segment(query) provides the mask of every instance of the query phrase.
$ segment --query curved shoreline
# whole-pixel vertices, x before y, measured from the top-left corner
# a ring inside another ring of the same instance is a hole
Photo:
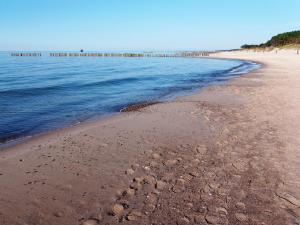
[[[298,174],[300,162],[300,123],[297,119],[300,112],[300,99],[295,97],[300,83],[298,74],[300,70],[299,57],[286,52],[276,55],[275,53],[261,54],[243,52],[217,53],[216,57],[231,57],[262,61],[266,65],[258,70],[235,78],[221,85],[207,87],[192,95],[177,98],[173,101],[152,105],[141,110],[117,115],[88,124],[83,124],[44,136],[14,147],[0,153],[0,195],[0,199],[6,203],[0,205],[0,221],[6,224],[81,224],[89,220],[99,224],[135,224],[148,224],[164,222],[166,224],[187,223],[194,224],[220,221],[226,224],[288,224],[294,222],[300,212],[298,205],[300,182]],[[111,211],[116,208],[122,210],[117,214]]]
[[[56,128],[38,133],[26,136],[21,136],[16,138],[10,139],[2,143],[0,143],[0,152],[8,149],[15,146],[39,137],[51,134],[52,133],[61,131],[66,129],[75,127],[79,124],[91,123],[96,122],[99,120],[108,119],[106,118],[112,117],[116,114],[118,114],[118,112],[112,112],[103,115],[95,116],[94,115],[94,119],[89,119],[77,122],[67,126]],[[139,103],[133,103],[129,105],[122,108],[119,112],[124,112],[135,111],[135,109],[140,109],[145,107],[148,105],[152,105],[152,102],[141,102]],[[234,59],[211,57],[184,57],[187,58],[198,58],[203,59],[201,58],[209,59],[233,61],[242,61],[246,63],[254,63],[258,65],[260,65],[261,64],[253,61],[252,61],[240,59]],[[208,83],[205,87],[200,87],[194,90],[189,90],[176,97],[177,98],[188,96],[195,94],[199,92],[204,88],[208,87],[212,85],[217,85],[213,82],[212,84]],[[241,74],[234,76],[241,76],[246,74],[254,70],[257,70],[257,68],[253,68],[249,71],[241,72]],[[165,102],[158,99],[157,101],[153,101],[154,103]],[[230,78],[225,81],[222,82],[229,82],[229,81],[234,78]],[[165,101],[172,101],[174,98],[169,99],[169,98]],[[233,68],[229,69],[227,70],[233,70],[231,69]]]
[[[60,132],[64,130],[72,129],[80,124],[81,126],[85,124],[94,123],[100,120],[106,119],[112,117],[120,112],[128,112],[133,111],[144,108],[151,105],[168,101],[172,101],[174,98],[163,101],[159,100],[151,102],[147,102],[133,103],[129,105],[124,107],[118,112],[113,112],[102,115],[97,116],[93,119],[89,119],[77,122],[64,127],[56,128],[38,133],[26,136],[16,137],[18,138],[8,140],[0,144],[0,155],[1,151],[5,151],[16,146],[27,142],[37,138],[46,136],[56,132]],[[262,65],[262,63],[248,60],[238,59],[223,58],[213,57],[184,57],[187,58],[198,58],[203,59],[201,58],[209,59],[233,61],[242,61],[246,63],[253,63],[258,65]],[[199,93],[203,89],[216,84],[213,82],[212,84],[208,84],[204,87],[199,87],[194,90],[189,90],[179,96],[175,97],[175,99],[178,98],[188,96]],[[235,76],[239,77],[249,73],[260,68],[253,68],[249,71],[247,71]],[[222,82],[230,82],[230,80],[236,78],[234,77]]]

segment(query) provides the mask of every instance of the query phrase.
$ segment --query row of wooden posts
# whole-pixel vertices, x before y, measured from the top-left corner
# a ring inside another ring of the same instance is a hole
[[[17,56],[20,57],[18,56],[24,57],[22,56],[29,57],[40,57],[43,55],[40,53],[11,53],[11,56]]]
[[[50,58],[51,57],[200,57],[209,56],[210,52],[202,52],[199,51],[195,52],[183,52],[166,54],[150,53],[49,53]],[[16,56],[21,57],[25,56],[28,57],[41,57],[43,53],[11,53],[11,56]]]

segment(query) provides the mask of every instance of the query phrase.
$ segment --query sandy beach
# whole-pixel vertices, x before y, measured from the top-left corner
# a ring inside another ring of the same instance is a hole
[[[151,105],[94,122],[85,123],[34,138],[0,152],[0,225],[58,225],[135,224],[248,224],[267,225],[300,224],[300,99],[299,95],[300,79],[300,55],[296,55],[296,50],[281,50],[268,52],[237,51],[216,53],[210,57],[251,60],[262,63],[261,69],[234,79],[222,85],[208,87],[193,95],[179,98],[173,101]]]

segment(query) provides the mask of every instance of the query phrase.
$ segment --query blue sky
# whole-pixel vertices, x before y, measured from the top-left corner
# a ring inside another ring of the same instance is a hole
[[[0,50],[77,50],[82,48],[88,50],[203,50],[236,48],[245,43],[259,43],[265,41],[274,34],[292,30],[300,29],[300,0],[0,0]]]

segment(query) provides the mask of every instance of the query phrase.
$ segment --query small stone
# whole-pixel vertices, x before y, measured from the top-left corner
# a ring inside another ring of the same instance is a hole
[[[132,197],[135,195],[135,190],[131,188],[129,188],[125,191],[124,195],[125,193],[125,196]]]
[[[186,205],[188,209],[194,208],[193,207],[193,203],[187,203],[187,205]]]
[[[116,197],[120,198],[121,197],[123,196],[123,191],[121,190],[117,190],[116,193]]]
[[[155,167],[159,166],[159,163],[155,162],[156,161],[151,161],[150,164],[151,167]]]
[[[188,182],[189,180],[190,182],[193,178],[194,177],[189,174],[185,174],[181,176],[182,179]]]
[[[208,222],[206,223],[213,224],[217,224],[219,222],[219,218],[217,216],[211,215],[206,215],[205,220]]]
[[[140,212],[135,210],[133,211],[132,211],[127,215],[127,219],[130,221],[135,221],[139,219],[139,218],[143,216],[144,215]]]
[[[113,205],[111,210],[112,214],[118,216],[122,215],[124,211],[124,207],[120,204],[116,204],[114,205]]]
[[[172,166],[176,164],[177,162],[177,160],[175,159],[171,160],[168,160],[163,163],[167,166]]]
[[[185,190],[185,180],[184,180],[180,178],[180,179],[177,180],[175,185],[174,186],[172,190],[173,190],[173,192],[177,193],[181,192]]]
[[[166,184],[165,182],[161,181],[157,181],[155,187],[157,188],[155,189],[162,190],[165,188]]]
[[[244,203],[243,202],[240,202],[236,203],[236,206],[238,209],[245,210],[246,207]]]
[[[146,184],[149,184],[154,186],[156,182],[156,179],[152,176],[148,175],[143,178],[143,182]]]
[[[199,159],[194,159],[193,162],[197,164],[201,162],[200,161]]]
[[[227,215],[228,213],[226,209],[222,207],[218,208],[216,210],[219,214],[223,215]]]
[[[131,167],[133,170],[137,170],[140,166],[139,164],[133,164],[135,165],[131,165]]]
[[[144,209],[146,210],[145,214],[149,214],[149,212],[153,212],[155,210],[156,206],[153,204],[148,204],[146,205],[145,205]]]
[[[85,221],[81,224],[84,225],[98,225],[99,223],[99,221],[95,219],[90,219]]]
[[[199,175],[200,174],[196,171],[192,171],[188,174],[194,177],[198,177]]]
[[[130,188],[136,190],[136,191],[140,189],[141,187],[141,183],[133,182],[135,183],[130,184]]]
[[[220,187],[220,184],[218,183],[210,183],[209,186],[211,189],[216,190]]]
[[[238,221],[243,222],[247,220],[248,218],[245,214],[241,213],[236,213],[235,216]]]
[[[142,166],[143,170],[147,172],[151,170],[150,166],[143,166],[143,168]]]
[[[161,156],[159,154],[155,153],[153,153],[152,158],[155,159],[160,159]]]
[[[207,147],[204,145],[198,145],[195,149],[196,152],[201,154],[205,154],[207,150]]]
[[[62,217],[63,215],[63,213],[61,212],[55,212],[52,214],[56,217]]]
[[[134,170],[130,168],[131,169],[126,170],[126,172],[124,172],[128,175],[130,175],[134,174]]]

